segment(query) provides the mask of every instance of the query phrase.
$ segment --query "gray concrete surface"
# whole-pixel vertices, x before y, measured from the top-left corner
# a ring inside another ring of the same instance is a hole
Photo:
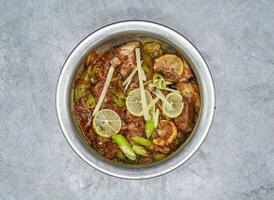
[[[39,0],[0,0],[0,171],[0,200],[27,199],[72,199],[145,199],[186,199],[190,200],[235,199],[274,199],[274,21],[274,1],[242,1],[231,0],[227,1],[214,0],[160,1],[82,0],[78,1],[54,0],[45,1]],[[200,50],[211,67],[215,82],[217,99],[217,111],[210,134],[201,148],[189,162],[175,171],[161,177],[142,181],[129,181],[110,177],[95,170],[79,159],[66,142],[58,125],[55,110],[55,91],[58,75],[65,59],[76,44],[89,33],[102,26],[112,22],[127,19],[145,19],[165,24],[179,31],[192,41]]]

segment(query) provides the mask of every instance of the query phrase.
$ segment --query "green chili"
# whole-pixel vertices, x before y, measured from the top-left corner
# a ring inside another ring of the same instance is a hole
[[[135,153],[139,155],[146,156],[148,156],[148,154],[145,148],[141,146],[137,145],[133,145],[132,148]]]
[[[166,156],[167,155],[155,152],[154,154],[153,152],[153,156],[154,160],[159,161],[165,158]]]
[[[153,76],[153,84],[158,88],[162,89],[166,88],[166,83],[162,75],[158,73],[154,73]]]
[[[86,82],[90,81],[90,77],[88,72],[86,71],[82,74],[81,79],[81,80],[88,81]]]
[[[124,159],[124,156],[121,150],[118,150],[117,154],[117,158],[118,158],[122,160]]]
[[[94,78],[98,77],[98,76],[100,69],[100,65],[96,65],[90,69],[89,73],[92,78]]]
[[[157,43],[153,42],[149,42],[151,43],[146,43],[143,48],[144,51],[148,53],[154,57],[160,56],[162,53],[161,45]]]
[[[148,147],[151,145],[151,141],[145,138],[136,136],[131,138],[134,142],[135,142],[141,145]]]
[[[95,68],[91,65],[90,64],[87,68],[82,74],[80,79],[88,82],[92,76],[92,72],[94,69]]]
[[[115,95],[120,99],[121,99],[125,100],[126,98],[126,96],[124,92],[120,90],[118,90],[118,91]]]
[[[145,73],[150,74],[154,73],[153,72],[152,67],[152,58],[146,53],[144,53],[143,56],[143,62],[142,66],[145,72]]]
[[[82,97],[86,95],[86,91],[87,85],[83,84],[76,84],[74,93],[76,101],[77,100],[78,100]]]
[[[75,99],[78,100],[82,97],[85,96],[86,96],[87,91],[86,90],[88,86],[90,80],[92,76],[92,73],[94,69],[94,67],[90,65],[82,74],[80,78],[80,80],[84,81],[84,83],[80,83],[76,84],[75,89]],[[94,107],[91,98],[88,103],[89,105],[87,107],[93,106]],[[85,83],[86,81],[86,85]]]
[[[94,98],[93,95],[89,94],[87,96],[86,104],[85,104],[88,109],[91,109],[95,107],[96,103]]]
[[[150,74],[152,74],[152,70],[151,67],[150,69],[148,65],[144,63],[143,66],[143,70],[144,68],[145,73]]]
[[[117,105],[121,107],[125,107],[126,105],[125,100],[120,99],[115,96],[112,96],[112,98],[113,102],[117,104]]]
[[[116,88],[110,88],[110,92],[112,93],[112,101],[117,104],[117,105],[121,107],[125,107],[126,106],[125,104],[126,96],[123,91],[120,90]]]
[[[152,135],[154,131],[155,126],[154,128],[154,121],[152,116],[148,121],[146,121],[145,129],[146,137],[149,139]]]
[[[136,155],[132,149],[131,145],[129,144],[127,140],[123,135],[118,134],[116,135],[111,136],[114,141],[118,146],[124,154],[125,156],[131,160],[136,160]]]
[[[81,76],[81,78],[79,79],[86,81],[90,81],[91,78],[94,78],[98,77],[98,74],[100,70],[100,65],[94,65],[96,66],[89,65],[86,70],[85,70]]]

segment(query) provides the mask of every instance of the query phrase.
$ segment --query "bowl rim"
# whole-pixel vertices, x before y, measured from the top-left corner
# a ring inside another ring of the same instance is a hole
[[[160,176],[174,170],[186,162],[195,154],[202,144],[207,136],[213,121],[215,109],[215,92],[212,74],[208,65],[198,49],[184,36],[170,27],[155,22],[140,20],[126,20],[112,23],[104,26],[87,35],[84,39],[79,42],[67,57],[63,65],[59,75],[56,91],[56,110],[59,126],[60,126],[64,136],[71,147],[78,156],[88,164],[98,170],[104,173],[115,177],[127,179],[145,179]],[[88,151],[80,139],[76,130],[74,129],[69,107],[70,95],[69,89],[70,91],[71,80],[75,74],[76,69],[79,67],[79,62],[90,49],[107,37],[112,37],[114,33],[117,34],[125,33],[127,32],[138,33],[143,32],[153,34],[166,39],[175,43],[176,41],[176,46],[187,55],[193,64],[195,68],[199,66],[196,70],[201,82],[199,89],[202,86],[203,99],[202,104],[202,111],[200,111],[200,120],[196,122],[198,126],[193,137],[188,143],[184,149],[172,158],[166,161],[157,165],[145,168],[124,168],[110,164],[97,157]],[[65,76],[70,73],[70,76]]]

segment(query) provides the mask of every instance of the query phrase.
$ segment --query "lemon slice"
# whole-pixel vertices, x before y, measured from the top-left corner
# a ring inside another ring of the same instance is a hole
[[[165,55],[164,55],[155,60],[154,66],[154,70],[158,72],[160,71],[161,72],[166,73],[164,72],[174,73],[177,75],[182,75],[184,67],[182,60],[177,56],[172,54],[167,54]]]
[[[95,115],[93,119],[93,127],[96,133],[101,136],[104,137],[109,137],[113,135],[118,133],[120,131],[122,123],[121,124],[121,120],[118,114],[112,110],[108,109],[105,109],[98,111]]]
[[[159,129],[157,131],[157,136],[154,140],[153,138],[153,143],[160,146],[166,146],[174,142],[177,136],[177,129],[174,123],[170,121],[166,120],[161,120],[159,124]]]
[[[163,112],[167,117],[171,118],[175,118],[179,116],[182,112],[184,107],[183,99],[181,95],[179,93],[175,92],[171,92],[166,96],[166,100],[170,103],[171,106],[165,106],[165,103],[163,106]]]
[[[136,89],[132,91],[131,91],[128,96],[126,100],[126,105],[128,112],[135,116],[143,116],[143,112],[141,100],[141,94],[140,89]],[[152,101],[152,97],[150,93],[146,90],[145,89],[145,93],[147,104],[148,106]]]

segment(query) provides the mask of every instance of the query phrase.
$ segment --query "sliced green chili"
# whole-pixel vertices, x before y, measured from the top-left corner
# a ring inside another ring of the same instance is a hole
[[[154,131],[154,127],[155,129],[154,124],[154,120],[152,116],[147,122],[146,120],[145,130],[146,136],[149,140],[152,135]]]
[[[151,145],[151,141],[145,138],[136,136],[131,138],[134,142],[135,142],[141,145],[148,147]]]
[[[152,67],[152,58],[146,53],[144,53],[143,56],[143,61],[142,66],[145,72],[145,73],[150,74],[154,73],[153,72]]]
[[[162,75],[158,73],[154,73],[153,76],[153,84],[158,88],[162,89],[166,88],[166,83]]]
[[[89,82],[92,76],[92,72],[94,69],[94,67],[90,65],[82,74],[80,78],[81,81],[84,81],[84,83],[77,83],[75,87],[75,93],[74,91],[75,97],[75,99],[78,100],[82,97],[88,95],[85,93],[87,93],[86,89],[87,89]],[[90,99],[88,105],[90,106],[88,106],[86,107],[92,106],[93,103],[92,103]],[[86,81],[86,85],[85,83]]]
[[[122,135],[119,134],[111,136],[114,141],[118,146],[124,154],[125,156],[131,160],[136,160],[136,155],[133,150],[131,146],[128,142],[126,138]]]
[[[110,87],[110,92],[115,96],[120,99],[124,99],[125,101],[126,97],[126,96],[124,92],[119,89],[112,87],[111,89]]]
[[[148,154],[145,148],[141,146],[137,145],[133,145],[132,148],[135,153],[139,155],[146,156],[148,156]]]
[[[123,93],[125,92],[119,91],[118,92],[116,95],[119,99],[121,99],[125,100],[126,99],[126,95]]]
[[[150,69],[146,64],[143,64],[143,68],[145,72],[145,73],[149,74],[153,74],[152,73],[151,67]]]
[[[151,43],[146,43],[143,48],[144,51],[148,53],[154,57],[160,56],[162,53],[161,45],[157,43],[153,42],[149,42]]]
[[[153,156],[154,160],[158,161],[163,159],[167,156],[164,154],[163,154],[155,152],[154,154],[153,152]]]
[[[116,88],[110,88],[110,92],[112,93],[112,101],[117,104],[117,105],[121,107],[125,107],[126,106],[125,102],[126,98],[126,96],[123,91],[120,90]]]
[[[118,150],[117,154],[117,158],[118,158],[122,160],[124,159],[124,156],[121,150]]]
[[[86,82],[90,81],[90,77],[88,72],[86,71],[82,74],[81,79],[81,80],[88,81]]]
[[[88,82],[92,76],[92,72],[94,69],[95,68],[91,65],[90,64],[87,68],[82,74],[80,79]]]
[[[83,84],[76,84],[74,93],[76,101],[77,100],[78,100],[82,97],[86,95],[86,91],[87,85]]]
[[[88,94],[87,97],[86,104],[85,104],[88,109],[90,109],[94,108],[96,104],[95,99],[93,96],[94,95]]]
[[[101,67],[99,66],[101,65],[95,65],[95,66],[91,68],[89,72],[90,76],[90,77],[94,78],[98,77],[99,72]]]
[[[112,98],[113,102],[117,104],[117,105],[121,107],[125,107],[126,105],[125,100],[120,99],[115,96],[112,96]]]

